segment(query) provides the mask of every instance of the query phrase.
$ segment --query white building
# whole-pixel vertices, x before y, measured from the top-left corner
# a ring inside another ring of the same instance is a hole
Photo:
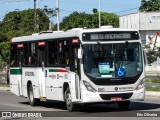
[[[119,19],[120,28],[127,28],[131,29],[131,28],[139,30],[141,36],[142,42],[145,45],[150,37],[152,40],[152,44],[155,40],[155,36],[158,31],[160,34],[160,12],[137,12],[139,13],[127,14],[129,15],[120,16]],[[146,72],[150,74],[151,75],[160,75],[160,58],[159,60],[151,64],[151,66],[146,66]],[[160,36],[158,36],[157,39],[157,43],[160,44]]]
[[[143,44],[146,44],[146,40],[148,36],[152,36],[156,35],[156,32],[160,32],[160,12],[137,12],[139,13],[127,14],[129,15],[120,16],[119,20],[120,28],[131,28],[139,30]]]

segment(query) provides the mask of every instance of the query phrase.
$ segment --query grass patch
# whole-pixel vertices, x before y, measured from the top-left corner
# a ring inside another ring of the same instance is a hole
[[[146,91],[155,91],[160,92],[160,86],[146,86],[145,89],[146,87]]]
[[[10,85],[9,84],[1,83],[0,83],[0,87],[9,87]]]
[[[158,79],[146,79],[146,82],[149,83],[160,83],[160,78],[156,78]]]

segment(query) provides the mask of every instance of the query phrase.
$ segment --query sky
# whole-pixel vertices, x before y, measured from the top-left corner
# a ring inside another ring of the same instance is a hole
[[[99,9],[99,1],[101,7],[100,11],[111,13],[114,13],[120,16],[132,13],[138,12],[138,8],[139,8],[141,4],[141,0],[76,0],[59,0],[60,19],[60,22],[66,16],[67,16],[75,11],[79,12],[92,13],[92,9],[95,8]],[[4,16],[9,12],[13,11],[29,9],[29,8],[33,9],[34,7],[34,0],[0,0],[0,21],[2,21]],[[49,6],[47,7],[55,9],[56,7],[56,0],[38,0],[37,3],[37,7],[40,8],[44,8],[45,5]],[[56,22],[56,17],[53,20],[55,24]]]

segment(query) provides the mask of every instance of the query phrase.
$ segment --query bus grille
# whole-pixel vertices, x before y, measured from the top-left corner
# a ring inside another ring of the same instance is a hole
[[[122,93],[120,94],[100,94],[100,97],[104,100],[111,100],[112,97],[122,97],[122,99],[128,99],[134,94],[132,93]]]

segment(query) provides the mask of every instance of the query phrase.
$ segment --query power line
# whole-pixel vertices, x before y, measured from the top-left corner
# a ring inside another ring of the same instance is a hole
[[[82,6],[86,5],[90,5],[91,6],[96,5],[96,7],[98,3],[85,2],[81,2],[75,1],[77,2],[70,1],[66,1],[68,0],[64,1],[64,0],[59,3],[64,4],[78,5],[84,5]],[[114,6],[116,7],[119,6],[117,7],[129,5],[127,4],[122,4],[118,3],[118,5],[112,4],[105,3],[107,4],[103,4],[100,6],[106,6],[104,7],[109,6]],[[131,5],[133,5],[132,3]]]
[[[118,13],[125,12],[126,12],[137,9],[139,9],[139,7],[135,7],[137,8],[133,8],[120,11],[115,12],[111,12],[116,14]]]

